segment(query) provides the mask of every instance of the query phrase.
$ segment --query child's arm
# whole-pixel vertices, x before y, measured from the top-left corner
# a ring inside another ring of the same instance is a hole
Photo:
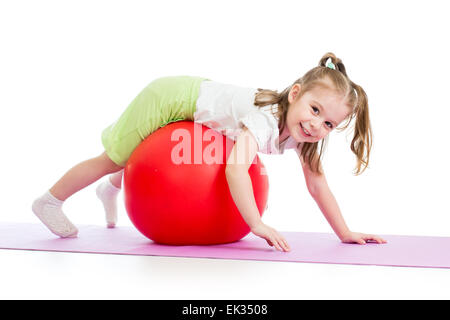
[[[341,213],[340,209],[334,196],[329,188],[324,174],[313,173],[308,164],[304,162],[302,157],[300,155],[300,151],[296,150],[301,162],[307,186],[309,192],[318,205],[323,214],[333,230],[342,242],[351,243],[355,242],[361,244],[365,244],[367,240],[373,240],[379,243],[385,243],[386,241],[378,236],[366,234],[351,232],[347,226]]]
[[[248,173],[249,168],[253,161],[257,153],[258,148],[256,140],[247,128],[244,128],[243,132],[239,135],[227,160],[226,173],[227,180],[232,197],[244,220],[249,226],[251,230],[254,234],[263,238],[267,241],[269,245],[274,246],[278,250],[289,251],[289,246],[284,238],[274,229],[268,226],[263,223],[258,210],[254,196],[250,175]]]

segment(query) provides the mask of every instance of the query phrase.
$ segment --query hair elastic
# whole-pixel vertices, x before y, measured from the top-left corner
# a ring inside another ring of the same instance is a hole
[[[335,65],[331,62],[331,58],[328,58],[325,64],[326,67],[331,69],[336,70],[336,69]]]

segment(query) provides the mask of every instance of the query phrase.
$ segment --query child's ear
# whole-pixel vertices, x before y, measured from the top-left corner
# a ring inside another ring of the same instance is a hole
[[[289,103],[293,103],[295,101],[301,90],[301,85],[299,84],[294,84],[290,90],[289,92],[288,99]]]

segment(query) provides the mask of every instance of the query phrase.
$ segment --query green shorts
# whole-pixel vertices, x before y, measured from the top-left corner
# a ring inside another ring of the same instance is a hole
[[[135,99],[130,104],[118,120],[102,131],[102,143],[107,154],[113,162],[120,166],[124,167],[128,159],[134,150],[146,137],[159,128],[176,121],[187,120],[193,121],[201,82],[209,79],[197,77],[183,76],[175,76],[156,79],[143,89]]]

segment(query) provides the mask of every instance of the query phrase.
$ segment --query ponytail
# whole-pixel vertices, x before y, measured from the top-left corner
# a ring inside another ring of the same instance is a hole
[[[370,153],[372,146],[372,135],[373,135],[369,116],[368,103],[368,99],[364,90],[358,85],[350,81],[351,84],[357,95],[357,101],[354,113],[355,120],[354,129],[354,135],[350,146],[352,151],[357,156],[357,164],[355,170],[355,174],[358,175],[362,173],[368,166]]]

